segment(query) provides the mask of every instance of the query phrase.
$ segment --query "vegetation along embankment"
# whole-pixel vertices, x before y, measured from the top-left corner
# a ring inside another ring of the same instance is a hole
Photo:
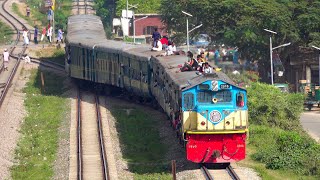
[[[70,104],[67,99],[63,94],[66,90],[63,84],[65,77],[54,74],[49,72],[43,71],[43,75],[45,80],[45,85],[43,90],[41,87],[41,76],[39,70],[31,70],[30,79],[23,91],[27,95],[24,104],[28,115],[25,118],[20,131],[21,135],[15,153],[15,158],[18,162],[11,169],[11,175],[13,179],[52,179],[54,172],[53,168],[55,160],[57,159],[57,153],[59,137],[59,127],[64,125],[62,123],[67,116],[70,110]]]
[[[12,9],[17,15],[26,20],[29,24],[33,26],[37,25],[39,29],[39,33],[41,33],[41,27],[46,27],[48,26],[48,22],[47,15],[48,8],[45,7],[44,2],[46,1],[40,0],[28,0],[25,4],[17,3],[13,3],[12,5]],[[55,22],[55,29],[62,28],[65,32],[66,28],[67,17],[71,15],[72,4],[72,0],[56,0],[55,3],[55,7],[54,11],[55,17],[54,16]],[[31,12],[29,17],[26,16],[26,8],[27,4],[30,8]]]
[[[119,136],[123,157],[128,164],[128,170],[133,173],[133,179],[171,179],[170,167],[170,159],[167,159],[168,148],[168,144],[164,143],[160,135],[159,127],[163,125],[163,115],[155,110],[150,110],[135,104],[127,103],[121,103],[117,100],[113,102],[107,101],[112,104],[110,110],[116,121],[116,126]]]
[[[248,147],[248,156],[246,160],[240,163],[254,168],[259,172],[263,179],[285,179],[289,177],[292,179],[320,179],[320,145],[305,132],[300,124],[299,118],[303,110],[304,95],[295,93],[284,93],[274,86],[258,82],[251,82],[258,79],[250,74],[245,72],[244,75],[233,75],[234,80],[241,79],[247,83],[248,101],[250,124]]]
[[[12,37],[13,37],[14,32],[9,26],[4,23],[5,22],[0,21],[0,45],[5,44],[9,44],[13,41]]]

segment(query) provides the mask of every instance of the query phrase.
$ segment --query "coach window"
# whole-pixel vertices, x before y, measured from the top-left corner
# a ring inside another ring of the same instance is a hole
[[[184,104],[184,108],[187,110],[193,109],[194,107],[194,94],[192,93],[188,93],[184,94],[183,100]]]

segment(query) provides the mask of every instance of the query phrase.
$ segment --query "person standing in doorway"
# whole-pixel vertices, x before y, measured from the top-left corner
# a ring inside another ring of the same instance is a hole
[[[34,43],[37,44],[38,44],[38,38],[37,40],[38,34],[38,30],[37,26],[35,26],[34,33]]]
[[[4,48],[3,56],[4,62],[4,70],[8,71],[9,58],[10,56],[9,57],[9,53],[6,48],[5,50]]]
[[[46,36],[46,27],[43,27],[40,41],[42,42],[44,37]]]
[[[28,5],[26,8],[26,14],[28,18],[30,15],[30,7]]]

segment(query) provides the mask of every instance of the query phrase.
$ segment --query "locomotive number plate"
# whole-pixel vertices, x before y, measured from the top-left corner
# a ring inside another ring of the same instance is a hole
[[[220,87],[220,89],[230,89],[230,85],[228,84],[221,84]]]

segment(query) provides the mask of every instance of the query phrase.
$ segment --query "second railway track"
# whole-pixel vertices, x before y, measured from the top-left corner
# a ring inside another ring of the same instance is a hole
[[[224,168],[220,169],[214,169],[216,170],[208,169],[207,168],[205,165],[201,164],[200,167],[201,170],[206,180],[212,180],[216,179],[218,180],[223,179],[240,180],[239,176],[235,172],[230,164],[226,164]]]
[[[11,46],[9,52],[11,57],[13,54],[13,53],[15,50],[19,52],[17,58],[18,59],[14,62],[14,66],[11,69],[5,82],[2,82],[0,83],[5,85],[3,86],[1,86],[0,92],[1,90],[0,101],[0,108],[1,106],[14,78],[20,64],[21,55],[26,51],[26,47],[25,46],[19,47],[17,46],[19,42],[20,36],[19,27],[21,27],[25,25],[21,22],[10,13],[6,10],[5,6],[8,0],[4,0],[6,1],[0,1],[1,6],[0,7],[1,11],[0,15],[13,27],[16,32],[16,39],[13,45]],[[0,68],[0,72],[3,69],[4,65],[2,64]],[[3,75],[3,74],[4,73],[0,74]]]
[[[77,149],[78,154],[77,157],[77,179],[92,179],[94,176],[94,179],[103,179],[105,180],[110,179],[108,170],[106,154],[105,150],[100,110],[99,97],[90,93],[84,92],[82,94],[80,90],[78,91],[77,110]]]
[[[94,1],[92,0],[74,0],[73,3],[73,13],[74,15],[87,14],[95,14],[94,7],[93,9],[94,3]]]

